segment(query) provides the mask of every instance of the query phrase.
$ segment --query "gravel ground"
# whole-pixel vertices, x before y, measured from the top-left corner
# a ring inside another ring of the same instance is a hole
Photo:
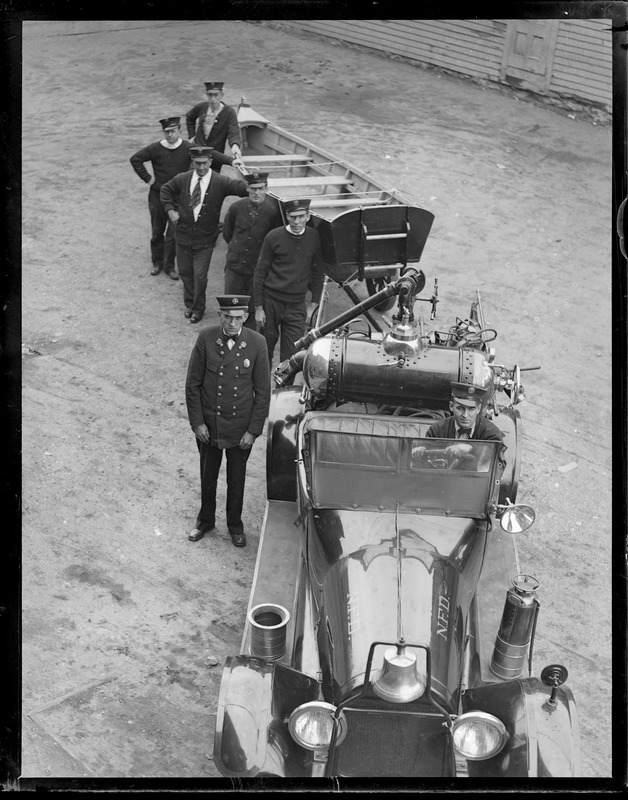
[[[146,189],[129,166],[129,155],[159,137],[159,118],[187,110],[202,97],[204,79],[226,80],[226,101],[236,105],[242,96],[272,121],[324,147],[406,194],[437,216],[421,262],[429,287],[439,279],[438,323],[445,329],[467,313],[476,288],[481,291],[488,324],[498,331],[497,361],[543,369],[524,374],[527,398],[522,407],[525,438],[519,500],[536,507],[537,524],[518,540],[522,568],[540,580],[541,611],[535,648],[535,674],[549,663],[564,663],[580,711],[583,777],[603,778],[611,775],[611,422],[610,224],[611,139],[609,125],[507,93],[355,49],[244,21],[110,23],[25,23],[23,49],[23,452],[22,777],[28,779],[99,777],[218,777],[212,758],[213,727],[222,661],[239,648],[265,500],[265,441],[257,441],[250,463],[245,518],[249,543],[243,551],[232,547],[223,520],[214,535],[192,545],[184,535],[193,523],[199,499],[197,453],[186,415],[183,389],[187,362],[198,331],[184,320],[181,284],[151,274]],[[214,253],[207,298],[222,292],[223,242]],[[347,307],[344,298],[331,292],[330,311]]]

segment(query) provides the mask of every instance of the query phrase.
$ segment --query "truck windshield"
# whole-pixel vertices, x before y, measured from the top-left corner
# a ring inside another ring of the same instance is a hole
[[[340,508],[387,511],[398,509],[405,512],[481,518],[486,516],[489,505],[494,502],[497,489],[495,478],[499,469],[498,456],[501,446],[500,442],[425,438],[416,436],[416,428],[407,431],[411,436],[401,436],[400,425],[391,430],[350,431],[334,429],[334,425],[324,426],[320,424],[310,427],[307,437],[309,444],[305,449],[310,477],[309,489],[314,506],[321,508]]]

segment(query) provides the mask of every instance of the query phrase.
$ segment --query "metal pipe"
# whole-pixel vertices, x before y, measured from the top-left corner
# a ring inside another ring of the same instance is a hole
[[[422,271],[410,268],[396,282],[390,284],[375,294],[337,316],[320,327],[314,328],[303,337],[294,343],[297,350],[304,349],[317,339],[322,337],[344,323],[352,320],[391,297],[399,294],[401,302],[405,303],[411,295],[422,290],[425,284],[425,277]]]
[[[344,323],[352,320],[369,310],[390,297],[398,293],[398,288],[394,283],[381,290],[352,308],[348,309],[322,325],[309,331],[306,335],[295,342],[295,346],[297,350],[306,349],[311,343],[325,335]]]
[[[361,302],[358,296],[352,287],[343,282],[342,287],[345,292],[349,297],[354,304],[358,304]],[[374,317],[367,311],[365,311],[364,315],[368,321],[377,332],[382,332],[382,328]]]

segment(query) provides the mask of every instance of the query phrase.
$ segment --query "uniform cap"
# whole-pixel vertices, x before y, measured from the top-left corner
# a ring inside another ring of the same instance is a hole
[[[206,82],[204,83],[206,91],[207,90],[215,90],[222,91],[224,86],[224,82]]]
[[[452,397],[458,400],[469,401],[475,403],[482,403],[487,392],[484,388],[470,384],[452,382],[451,386],[452,390]]]
[[[174,128],[180,126],[180,117],[166,117],[168,118],[161,119],[160,123],[164,131],[168,129]]]
[[[269,173],[256,172],[249,174],[243,176],[248,185],[266,184],[268,180]]]
[[[309,211],[311,199],[291,199],[287,201],[282,201],[282,206],[285,214],[298,211]]]
[[[248,312],[249,306],[250,296],[242,295],[228,295],[216,296],[221,311],[243,310]]]
[[[211,158],[212,148],[204,146],[198,146],[189,148],[190,156],[193,160]]]

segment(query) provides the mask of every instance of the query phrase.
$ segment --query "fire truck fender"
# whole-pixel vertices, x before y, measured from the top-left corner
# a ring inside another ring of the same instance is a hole
[[[508,740],[502,751],[492,758],[482,761],[468,761],[468,773],[470,777],[577,777],[580,773],[579,729],[576,709],[571,690],[563,685],[556,690],[555,705],[549,704],[551,689],[536,678],[526,678],[480,687],[467,691],[463,696],[463,712],[482,711],[494,715],[505,724],[508,734]]]

